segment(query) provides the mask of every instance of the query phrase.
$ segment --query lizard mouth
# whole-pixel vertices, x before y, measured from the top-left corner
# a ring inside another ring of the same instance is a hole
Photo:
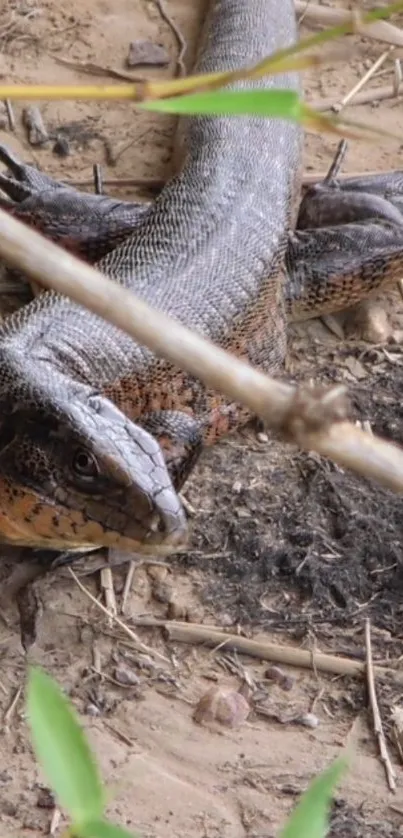
[[[131,521],[123,532],[113,529],[113,522],[109,525],[89,518],[82,510],[53,505],[24,487],[13,485],[3,478],[0,482],[0,540],[9,544],[35,548],[82,552],[102,547],[114,547],[124,552],[164,556],[186,546],[188,531],[183,517],[179,515],[176,526],[174,520],[169,530],[161,524],[157,516],[151,517],[146,525]]]

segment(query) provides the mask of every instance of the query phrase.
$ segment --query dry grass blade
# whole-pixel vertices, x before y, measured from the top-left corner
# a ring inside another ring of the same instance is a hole
[[[45,287],[54,289],[86,307],[124,331],[160,356],[165,357],[178,367],[202,379],[207,386],[246,406],[286,439],[309,451],[313,450],[366,477],[376,480],[399,493],[403,493],[403,450],[394,444],[369,435],[344,420],[346,409],[343,396],[344,388],[336,387],[329,390],[296,387],[274,380],[151,306],[143,300],[62,249],[2,210],[0,214],[0,254],[6,261]]]
[[[303,0],[295,0],[295,8],[297,13],[303,15],[304,22],[329,27],[341,24],[351,19],[351,12],[341,9],[324,6],[320,6]],[[403,31],[391,24],[385,21],[380,20],[370,24],[360,25],[359,28],[361,34],[395,46],[403,46]]]
[[[80,581],[72,569],[73,568],[67,568],[70,574],[79,588],[92,603],[107,616],[112,623],[116,623],[121,629],[133,642],[135,646],[139,651],[163,661],[169,664],[169,660],[155,650],[143,644],[136,634],[121,620],[116,615],[112,613],[96,599]]]

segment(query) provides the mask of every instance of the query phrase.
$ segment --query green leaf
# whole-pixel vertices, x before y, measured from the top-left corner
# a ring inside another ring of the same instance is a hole
[[[335,788],[347,766],[347,759],[338,759],[324,772],[315,779],[301,799],[282,833],[280,838],[323,838],[327,834],[329,823],[328,817],[331,801]]]
[[[166,99],[143,102],[138,104],[139,108],[162,112],[192,114],[231,115],[252,115],[296,119],[300,117],[301,103],[298,93],[290,90],[270,89],[230,91],[225,89],[219,91],[198,93]]]
[[[137,833],[131,833],[127,830],[119,826],[104,820],[94,820],[81,824],[79,829],[72,828],[72,832],[73,838],[77,837],[78,838],[138,838]]]
[[[54,680],[39,668],[31,668],[29,673],[27,695],[27,710],[34,748],[37,757],[42,765],[51,787],[56,794],[61,804],[67,811],[75,824],[101,817],[104,809],[104,797],[102,784],[94,758],[72,707]]]
[[[327,132],[352,138],[367,139],[383,136],[400,141],[398,136],[380,128],[353,121],[334,115],[327,116],[309,107],[295,91],[277,89],[236,91],[222,90],[198,93],[158,100],[150,100],[138,104],[138,108],[162,112],[193,115],[198,114],[210,115],[243,116],[247,115],[285,119],[299,122],[309,130],[321,133]]]

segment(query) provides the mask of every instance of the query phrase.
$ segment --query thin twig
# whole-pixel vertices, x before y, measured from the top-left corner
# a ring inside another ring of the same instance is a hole
[[[134,82],[141,81],[132,75],[113,68],[104,67],[91,62],[71,61],[55,54],[54,52],[49,53],[55,61],[59,64],[80,72],[87,74],[105,78],[112,78],[124,81]]]
[[[370,170],[366,172],[360,171],[354,171],[343,173],[339,173],[337,177],[340,180],[345,180],[355,178],[373,177],[381,174],[386,177],[395,174],[397,170],[393,169],[394,170],[387,170],[383,171],[379,170]],[[304,172],[302,182],[304,186],[308,186],[323,182],[327,176],[327,172]]]
[[[56,805],[53,810],[50,824],[49,829],[49,833],[51,836],[55,836],[61,819],[61,811]]]
[[[22,686],[19,686],[9,706],[4,715],[3,720],[3,732],[8,733],[10,728],[10,724],[15,713],[16,708],[22,692]]]
[[[123,592],[122,596],[121,607],[121,613],[125,615],[126,611],[127,601],[131,590],[134,574],[137,564],[132,560],[129,565],[127,573]]]
[[[131,639],[135,643],[138,650],[144,653],[157,658],[167,663],[171,662],[166,657],[142,643],[138,636],[121,620],[115,615],[108,611],[108,609],[99,602],[80,581],[72,569],[73,568],[68,568],[70,574],[79,588],[91,601],[95,605],[108,617],[122,629]]]
[[[389,788],[392,792],[396,792],[396,773],[393,767],[389,756],[376,694],[373,663],[372,658],[371,635],[370,621],[368,617],[365,621],[366,668],[367,676],[367,684],[369,697],[369,701],[372,714],[374,731],[376,736],[381,760],[384,766],[385,771]]]
[[[262,642],[228,633],[220,627],[201,624],[192,624],[176,621],[168,621],[151,618],[137,618],[132,621],[135,626],[163,628],[169,640],[192,644],[202,644],[210,648],[224,648],[228,651],[234,651],[264,660],[297,667],[312,669],[313,660],[317,670],[337,675],[360,676],[365,675],[366,666],[364,662],[348,658],[302,649],[287,645],[280,645],[264,641]],[[392,678],[396,684],[403,684],[403,674],[387,668],[376,666],[375,671],[379,678]]]
[[[104,187],[121,188],[130,188],[144,190],[154,192],[158,192],[163,189],[167,181],[162,179],[132,178],[104,178],[103,183]],[[381,174],[385,175],[392,174],[397,170],[387,170],[382,172],[381,170],[370,170],[367,172],[355,171],[344,173],[339,173],[337,176],[339,180],[344,180],[357,177],[371,177]],[[302,182],[303,186],[309,186],[324,181],[329,172],[306,172],[303,173]],[[93,179],[71,180],[65,180],[60,182],[79,189],[93,188],[94,183]]]
[[[13,108],[10,99],[5,99],[5,103],[7,114],[9,129],[10,131],[14,132],[16,127],[15,122],[15,118]]]
[[[396,88],[396,84],[392,84],[369,89],[369,90],[357,94],[354,99],[354,105],[371,104],[378,101],[395,98],[403,93],[403,91],[400,87]],[[327,99],[323,99],[316,102],[310,102],[310,107],[320,112],[323,112],[332,110],[334,103],[334,98]]]
[[[403,493],[403,450],[396,445],[366,433],[345,420],[344,387],[314,390],[277,381],[188,328],[175,319],[156,309],[144,300],[75,257],[4,211],[0,209],[0,254],[8,263],[46,287],[66,295],[124,331],[159,357],[164,357],[177,367],[201,379],[207,387],[222,393],[232,401],[244,404],[253,415],[259,416],[272,428],[291,442],[308,451],[315,451],[333,460],[342,467],[349,468],[399,493]]]
[[[377,59],[364,75],[342,99],[340,102],[333,105],[332,110],[336,113],[340,113],[344,107],[354,100],[356,96],[373,76],[374,74],[382,65],[390,55],[394,48],[392,45]]]
[[[327,173],[323,181],[323,185],[331,186],[336,179],[338,178],[340,170],[345,158],[348,146],[348,142],[344,139],[340,141],[336,153]]]
[[[154,192],[158,192],[162,190],[166,183],[166,180],[161,179],[135,178],[107,178],[103,180],[103,185],[109,187],[122,188],[126,188],[130,187]],[[77,188],[83,188],[94,187],[94,178],[89,179],[73,180],[68,179],[60,182],[69,186]]]
[[[316,24],[327,27],[334,26],[345,22],[351,20],[352,15],[349,11],[333,7],[321,6],[311,3],[307,4],[305,0],[294,0],[297,13],[304,13],[304,19],[307,23]],[[362,25],[358,19],[357,26],[357,30],[361,35],[375,39],[396,46],[403,46],[403,32],[397,27],[385,21],[379,20],[370,24]]]
[[[92,650],[93,656],[93,667],[94,672],[98,675],[102,675],[102,666],[101,653],[98,645],[96,641],[94,641]]]
[[[104,184],[102,171],[102,167],[99,163],[95,163],[93,167],[93,180],[94,190],[95,194],[99,195],[103,194],[103,188]]]
[[[184,57],[186,52],[187,46],[186,42],[181,31],[169,14],[166,8],[164,0],[153,0],[157,6],[161,16],[171,29],[175,36],[179,47],[179,52],[177,56],[177,74],[180,78],[186,75],[186,68],[184,62]]]
[[[110,615],[117,616],[117,607],[114,589],[112,572],[109,567],[105,567],[100,571],[101,587],[104,593],[106,607]],[[109,619],[109,625],[112,626],[113,622],[111,616]]]

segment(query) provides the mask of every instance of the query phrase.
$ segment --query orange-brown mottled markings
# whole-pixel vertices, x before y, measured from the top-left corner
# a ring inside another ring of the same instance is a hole
[[[211,445],[241,424],[247,422],[251,415],[250,411],[239,405],[232,405],[222,396],[214,391],[206,390],[198,379],[190,379],[187,373],[175,368],[168,362],[161,359],[156,359],[145,383],[135,376],[122,378],[102,389],[103,394],[110,398],[133,422],[150,412],[177,410],[206,420],[203,432],[204,445]],[[264,369],[267,365],[268,343],[277,346],[281,356],[283,343],[282,328],[283,322],[281,296],[273,302],[273,281],[269,277],[259,296],[249,308],[242,320],[236,319],[232,325],[232,329],[221,343],[224,348]],[[159,439],[160,444],[167,450],[166,440]]]
[[[145,548],[143,543],[122,536],[116,531],[107,529],[97,522],[87,519],[81,511],[50,505],[46,502],[42,502],[36,494],[28,492],[26,488],[9,483],[7,479],[1,479],[0,484],[0,541],[5,541],[23,546],[43,547],[44,549],[79,550],[93,549],[100,545],[134,551]],[[153,553],[158,554],[160,550],[158,545],[153,545]]]
[[[323,282],[317,287],[310,287],[310,293],[301,295],[296,301],[291,300],[288,305],[288,316],[294,320],[302,320],[331,313],[337,310],[357,303],[386,284],[391,285],[402,278],[402,253],[394,255],[373,257],[367,264],[361,264],[357,270],[344,275],[338,273],[327,275]]]

